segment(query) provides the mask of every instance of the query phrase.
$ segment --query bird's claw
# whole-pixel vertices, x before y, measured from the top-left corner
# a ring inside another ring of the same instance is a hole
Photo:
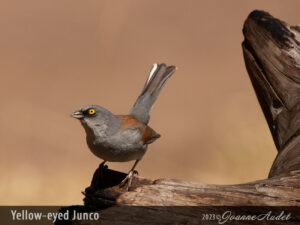
[[[128,175],[125,177],[119,185],[120,188],[121,186],[121,188],[125,186],[126,182],[127,183],[126,187],[126,191],[128,191],[131,185],[133,177],[135,176],[133,175],[138,175],[138,171],[134,170],[130,170],[132,171],[129,171]]]

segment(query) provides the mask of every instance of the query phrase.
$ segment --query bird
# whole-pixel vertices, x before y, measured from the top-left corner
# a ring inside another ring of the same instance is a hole
[[[103,160],[99,167],[104,167],[106,162],[122,162],[135,161],[133,166],[130,170],[125,178],[120,182],[120,187],[126,186],[126,190],[128,191],[131,185],[132,179],[137,172],[135,168],[146,152],[148,145],[152,143],[162,136],[149,126],[148,125],[150,118],[150,111],[153,105],[166,82],[174,73],[177,69],[175,65],[168,66],[164,63],[159,64],[155,63],[152,67],[142,90],[133,106],[127,115],[116,115],[103,107],[98,105],[86,105],[73,112],[71,116],[79,120],[85,131],[86,135],[86,141],[89,148],[92,153]]]

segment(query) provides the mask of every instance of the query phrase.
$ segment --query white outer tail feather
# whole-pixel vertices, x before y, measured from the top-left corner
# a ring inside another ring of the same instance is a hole
[[[147,80],[147,83],[145,84],[149,84],[148,83],[157,69],[158,68],[158,64],[156,63],[154,63],[150,72],[149,76]]]

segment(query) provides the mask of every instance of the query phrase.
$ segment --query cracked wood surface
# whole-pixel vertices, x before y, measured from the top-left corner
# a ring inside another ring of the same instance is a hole
[[[109,183],[110,178],[119,176],[119,178],[113,186],[103,188],[98,186],[93,182],[90,187],[86,189],[84,202],[87,207],[96,207],[100,206],[107,207],[115,205],[122,206],[213,206],[221,206],[225,205],[236,206],[289,206],[300,206],[300,170],[294,171],[284,175],[262,180],[242,184],[230,185],[219,185],[190,182],[173,179],[159,179],[154,181],[147,179],[134,177],[132,186],[128,192],[123,189],[118,187],[118,183],[127,175],[116,171],[108,169],[102,172],[103,183]],[[99,168],[95,173],[94,177],[98,177],[97,173],[100,173]]]
[[[300,112],[300,42],[300,26],[291,26],[263,11],[253,11],[245,22],[243,31],[245,39],[242,45],[246,67],[258,99],[263,111],[273,137],[278,153],[268,176],[271,177],[286,173],[290,171],[300,169]]]

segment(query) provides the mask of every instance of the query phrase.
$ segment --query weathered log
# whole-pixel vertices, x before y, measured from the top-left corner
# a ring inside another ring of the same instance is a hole
[[[154,181],[147,179],[134,177],[131,187],[128,192],[118,186],[118,185],[127,174],[107,169],[101,172],[98,168],[93,176],[99,178],[99,173],[103,173],[99,183],[110,183],[111,177],[114,177],[116,183],[112,183],[104,188],[97,186],[98,184],[92,182],[91,186],[86,189],[84,202],[85,206],[93,208],[102,207],[106,208],[115,205],[140,206],[222,206],[224,205],[237,206],[241,205],[246,206],[300,206],[300,170],[292,171],[287,175],[277,176],[272,178],[236,185],[217,185],[200,183],[171,179],[159,179]]]
[[[106,169],[97,169],[95,173],[90,187],[86,189],[84,203],[87,208],[96,208],[101,211],[101,221],[86,224],[139,224],[143,223],[156,224],[183,224],[187,221],[191,224],[199,224],[199,217],[202,211],[201,206],[300,206],[300,90],[300,26],[291,26],[262,11],[253,11],[248,17],[244,25],[243,31],[245,39],[242,45],[246,67],[260,104],[272,134],[278,153],[269,174],[268,179],[235,185],[216,185],[182,181],[173,179],[166,179],[152,180],[134,177],[132,186],[128,192],[118,186],[126,174]],[[195,208],[156,208],[152,206],[199,206]],[[292,208],[291,212],[300,215],[299,208]],[[241,207],[237,209],[240,214],[247,211]],[[146,207],[126,208],[120,206],[142,206]],[[85,222],[76,221],[72,224],[85,224]],[[217,208],[210,208],[213,212]],[[300,218],[296,217],[298,222]]]
[[[286,173],[290,171],[300,169],[300,86],[300,37],[300,26],[291,26],[273,17],[267,13],[260,11],[254,11],[249,16],[244,25],[244,35],[243,50],[246,67],[248,72],[257,96],[272,134],[278,153],[269,174],[270,177]]]

